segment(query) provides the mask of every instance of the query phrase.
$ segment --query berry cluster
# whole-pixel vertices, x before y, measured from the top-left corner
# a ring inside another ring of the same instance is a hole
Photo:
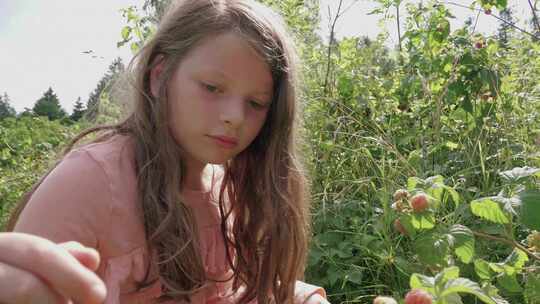
[[[392,205],[393,209],[399,212],[408,213],[420,213],[426,211],[430,206],[429,200],[428,196],[424,193],[418,193],[411,197],[410,193],[404,189],[399,189],[394,193],[393,197],[394,201]],[[394,228],[403,235],[407,235],[406,230],[398,218],[394,222]]]

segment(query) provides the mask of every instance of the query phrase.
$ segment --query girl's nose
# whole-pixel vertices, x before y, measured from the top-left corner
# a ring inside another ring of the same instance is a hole
[[[245,119],[245,103],[242,98],[231,97],[226,100],[227,101],[222,103],[222,107],[220,112],[220,116],[221,121],[225,123],[230,125],[231,127],[235,129],[241,126]]]

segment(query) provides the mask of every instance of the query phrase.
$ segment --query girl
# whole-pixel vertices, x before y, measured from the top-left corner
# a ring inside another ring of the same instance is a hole
[[[11,225],[14,231],[36,235],[58,243],[72,241],[97,250],[101,261],[95,272],[108,288],[105,303],[152,303],[156,301],[207,303],[325,303],[323,289],[296,280],[302,277],[309,233],[308,188],[296,149],[299,113],[297,97],[297,61],[292,44],[281,19],[268,8],[249,0],[188,0],[175,2],[165,15],[155,34],[129,65],[135,76],[135,109],[126,120],[116,125],[96,127],[76,137],[61,162],[34,187],[15,213]],[[99,131],[96,139],[90,144],[71,150],[74,144],[87,135]]]

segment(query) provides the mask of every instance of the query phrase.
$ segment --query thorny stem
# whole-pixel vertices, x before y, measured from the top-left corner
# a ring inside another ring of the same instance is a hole
[[[523,251],[528,255],[534,259],[540,261],[540,255],[535,254],[525,247],[517,242],[516,241],[500,237],[498,237],[480,232],[475,231],[471,231],[474,235],[492,240],[508,244]]]
[[[537,31],[540,32],[540,24],[538,20],[538,18],[536,14],[535,5],[534,7],[531,1],[532,0],[528,0],[529,5],[531,9],[533,16],[533,20],[537,28]]]
[[[519,31],[532,37],[536,39],[540,38],[534,34],[527,31],[517,26],[513,23],[506,20],[494,14],[489,15],[508,25]],[[468,6],[457,3],[450,1],[445,1],[442,3],[444,3],[464,8],[469,8]],[[471,9],[477,11],[482,12],[482,10],[478,9]]]

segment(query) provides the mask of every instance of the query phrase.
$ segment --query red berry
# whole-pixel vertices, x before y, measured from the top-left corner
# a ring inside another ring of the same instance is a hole
[[[405,304],[432,304],[433,299],[431,295],[427,292],[423,290],[419,289],[414,289],[407,293],[407,294],[405,298]]]
[[[485,9],[484,12],[486,15],[491,15],[492,12],[491,9]]]
[[[373,304],[397,304],[397,302],[394,298],[390,297],[383,296],[379,296],[374,299]]]
[[[401,223],[399,219],[396,219],[394,222],[394,228],[403,235],[408,235],[408,234],[405,228]]]
[[[475,43],[475,47],[478,49],[480,49],[484,47],[483,42],[480,41]]]
[[[428,208],[429,206],[427,195],[423,193],[419,193],[412,197],[411,202],[411,206],[416,213],[421,212]]]

